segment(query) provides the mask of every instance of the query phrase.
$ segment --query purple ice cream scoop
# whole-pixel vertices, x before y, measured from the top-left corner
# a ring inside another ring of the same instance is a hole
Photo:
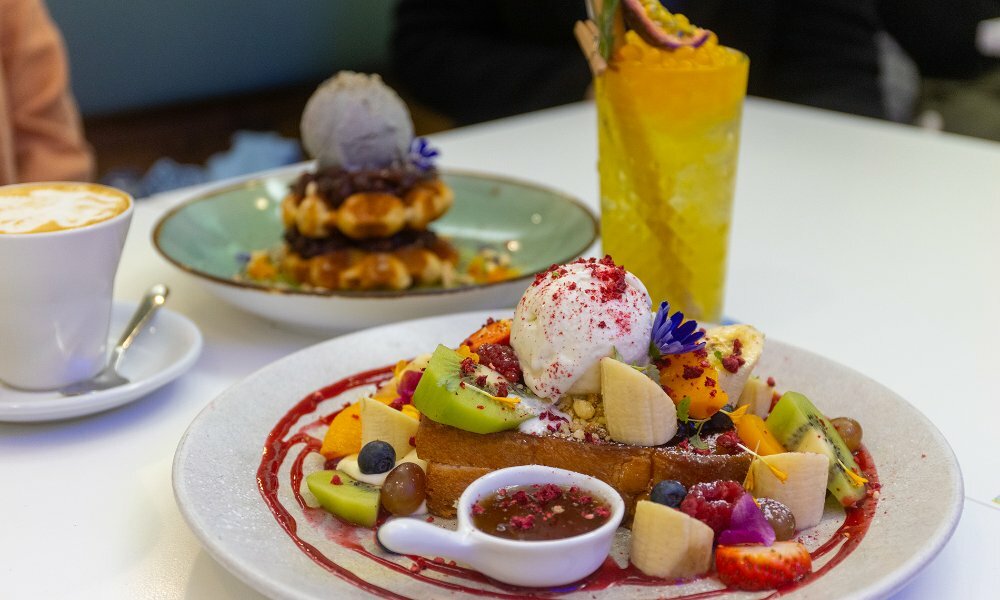
[[[399,96],[381,81],[379,76],[343,71],[321,84],[307,103],[301,119],[301,131],[303,144],[307,152],[317,160],[319,168],[336,167],[352,170],[384,167],[404,160],[414,135],[413,125],[407,108]]]

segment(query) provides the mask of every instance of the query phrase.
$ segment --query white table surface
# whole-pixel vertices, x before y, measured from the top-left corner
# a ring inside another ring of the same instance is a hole
[[[996,377],[1000,369],[1000,144],[776,103],[750,99],[745,112],[726,302],[727,314],[756,325],[768,335],[812,350],[859,370],[900,393],[935,422],[952,445],[963,468],[968,496],[959,529],[941,553],[897,598],[994,597],[1000,586],[1000,508],[990,500],[1000,494]],[[158,257],[148,241],[154,220],[193,190],[183,190],[139,202],[118,276],[116,297],[135,300],[152,283],[165,282],[174,290],[167,307],[189,316],[202,330],[206,342],[200,360],[186,376],[143,399],[113,411],[68,422],[0,425],[0,598],[254,598],[260,596],[222,568],[199,545],[182,520],[171,491],[171,459],[182,433],[199,411],[229,385],[286,354],[323,340],[283,329],[224,304]],[[596,131],[593,105],[579,104],[440,134],[431,139],[442,151],[442,165],[515,176],[567,190],[597,208]]]

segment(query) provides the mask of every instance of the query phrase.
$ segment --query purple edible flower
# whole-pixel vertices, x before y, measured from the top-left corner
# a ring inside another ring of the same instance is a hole
[[[718,540],[719,544],[725,545],[742,544],[762,544],[766,546],[771,546],[776,538],[775,532],[750,494],[745,492],[736,502],[733,508],[729,527],[720,533]]]
[[[426,138],[420,137],[413,139],[410,146],[409,155],[410,162],[421,171],[427,171],[434,168],[434,158],[438,156],[439,152],[428,144]]]
[[[698,342],[704,335],[703,331],[698,330],[698,323],[694,320],[684,321],[684,315],[679,311],[668,317],[669,305],[668,301],[662,301],[654,321],[652,331],[652,345],[658,350],[661,355],[686,353],[705,347],[705,341]]]

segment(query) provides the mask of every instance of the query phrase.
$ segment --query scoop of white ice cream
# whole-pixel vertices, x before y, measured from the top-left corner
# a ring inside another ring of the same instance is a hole
[[[339,166],[349,170],[384,167],[405,159],[414,136],[413,124],[406,106],[397,94],[383,83],[379,76],[343,71],[326,81],[313,93],[305,107],[300,124],[303,145],[308,153],[317,160],[320,168]]]
[[[617,350],[625,362],[643,364],[647,362],[652,326],[651,300],[644,286],[638,278],[606,258],[601,260],[588,259],[553,268],[538,277],[523,295],[516,308],[511,330],[511,344],[518,357],[527,386],[537,395],[555,400],[567,393],[600,393],[599,360]]]

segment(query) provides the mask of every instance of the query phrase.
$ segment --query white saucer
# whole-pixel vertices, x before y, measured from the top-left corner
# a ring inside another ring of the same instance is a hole
[[[167,309],[160,309],[149,325],[137,338],[122,360],[120,373],[131,381],[127,384],[106,390],[73,397],[66,397],[54,391],[38,392],[25,392],[0,385],[0,421],[15,422],[50,421],[87,415],[117,407],[142,397],[175,379],[189,369],[199,356],[202,346],[202,336],[196,325],[187,318]],[[137,306],[137,302],[114,301],[110,330],[109,347],[114,345]]]

